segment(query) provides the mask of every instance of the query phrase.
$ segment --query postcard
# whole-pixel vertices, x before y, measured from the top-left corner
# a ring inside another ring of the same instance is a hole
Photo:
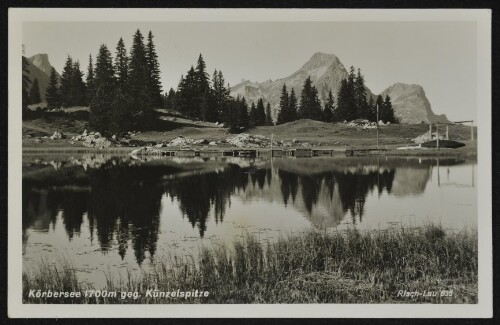
[[[9,12],[9,100],[8,313],[10,317],[196,317],[383,317],[492,318],[491,109],[491,11],[479,9],[414,10],[360,9],[155,9],[11,8]]]

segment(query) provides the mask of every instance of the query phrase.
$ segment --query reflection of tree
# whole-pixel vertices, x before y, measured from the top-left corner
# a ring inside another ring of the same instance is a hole
[[[295,202],[298,186],[298,178],[297,174],[296,174],[281,170],[278,170],[278,173],[280,181],[280,185],[285,206],[289,203],[288,202],[290,195],[292,196],[292,202]]]
[[[147,250],[152,257],[156,250],[159,226],[159,213],[163,191],[160,185],[161,168],[155,167],[141,168],[137,166],[129,166],[125,164],[114,165],[107,163],[100,168],[91,170],[89,174],[89,181],[91,189],[90,198],[90,204],[88,210],[89,221],[94,222],[98,240],[103,250],[111,248],[114,233],[118,242],[119,254],[124,257],[130,239],[138,264],[143,261]]]
[[[221,172],[216,172],[193,175],[172,180],[164,186],[169,195],[178,199],[181,212],[186,216],[193,227],[197,227],[202,238],[206,230],[206,223],[211,207],[214,207],[215,222],[222,222],[226,208],[230,203],[230,196],[237,190],[243,190],[247,187],[248,181],[247,169],[243,169],[236,165],[231,165]],[[266,175],[265,170],[260,172],[255,178],[255,182],[260,185],[264,185]]]
[[[371,171],[367,173],[341,172],[334,172],[333,175],[338,186],[340,198],[342,203],[344,212],[350,211],[354,222],[355,222],[355,216],[359,216],[360,220],[361,220],[364,214],[364,206],[367,195],[377,187],[378,192],[380,193],[385,189],[390,194],[395,171],[394,169],[380,171]]]

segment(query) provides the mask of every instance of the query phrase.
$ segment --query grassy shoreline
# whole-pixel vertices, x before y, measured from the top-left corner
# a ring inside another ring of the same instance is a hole
[[[234,242],[233,246],[217,245],[202,249],[197,259],[176,256],[160,261],[154,270],[137,278],[116,279],[108,273],[105,291],[118,293],[118,297],[99,297],[65,298],[35,298],[29,296],[30,290],[42,290],[83,292],[94,288],[86,284],[79,283],[71,263],[63,262],[53,265],[46,262],[23,272],[23,303],[30,303],[214,303],[477,303],[477,258],[478,254],[477,233],[473,231],[446,232],[441,226],[430,225],[422,228],[399,228],[361,232],[356,230],[336,231],[331,233],[312,231],[283,238],[274,243],[262,243],[250,235],[241,241]],[[201,290],[210,292],[209,297],[185,299],[148,296],[146,291],[155,289],[160,292]],[[437,293],[436,296],[422,296],[406,297],[399,292],[410,292]],[[120,292],[138,292],[141,297],[120,299]],[[452,296],[440,296],[442,291],[453,292]]]

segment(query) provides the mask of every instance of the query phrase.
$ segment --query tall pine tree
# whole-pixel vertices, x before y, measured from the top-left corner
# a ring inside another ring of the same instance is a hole
[[[61,106],[61,101],[59,89],[59,83],[57,73],[54,67],[52,67],[49,79],[48,87],[47,87],[45,95],[47,103],[47,108],[52,109],[59,109]]]
[[[116,79],[111,54],[104,43],[100,48],[96,60],[94,84],[95,93],[90,108],[90,127],[95,130],[108,135],[111,131],[110,128],[110,124],[113,113],[112,112],[116,97]]]
[[[153,39],[153,35],[151,31],[149,31],[148,36],[148,40],[146,50],[146,56],[149,72],[149,87],[150,95],[152,103],[155,107],[162,107],[162,96],[161,98],[162,89],[160,77],[160,68],[154,42]]]
[[[280,105],[279,103],[280,110],[278,114],[277,121],[278,124],[282,124],[288,122],[289,120],[289,95],[285,84],[284,83],[282,90],[280,100]]]
[[[298,118],[305,119],[322,120],[322,111],[320,102],[318,96],[318,92],[316,88],[312,84],[311,78],[309,76],[305,81],[303,87],[301,95],[300,104],[298,114]]]
[[[129,72],[129,79],[128,92],[133,101],[130,106],[131,111],[129,115],[131,116],[133,122],[132,124],[132,128],[137,129],[147,129],[151,128],[156,117],[153,107],[154,107],[153,99],[151,98],[150,83],[150,73],[143,36],[139,29],[138,29],[134,35],[130,53]]]
[[[41,102],[41,98],[40,93],[39,83],[37,78],[35,78],[30,89],[29,94],[29,100],[30,104],[37,104]]]
[[[127,91],[128,80],[129,74],[129,60],[123,38],[120,38],[117,44],[116,50],[115,63],[114,65],[115,69],[115,74],[117,82],[117,87],[118,85],[120,91],[125,92]]]
[[[267,126],[273,125],[273,120],[271,108],[269,101],[266,106],[266,116],[265,125],[269,125]]]
[[[69,107],[73,105],[73,89],[72,85],[73,81],[73,62],[72,58],[68,55],[62,74],[61,79],[61,85],[60,89],[61,99],[61,103],[63,107]]]
[[[263,99],[259,97],[256,108],[256,113],[255,117],[256,125],[265,125],[266,119],[265,107],[264,106]]]
[[[333,122],[334,120],[334,100],[333,95],[331,89],[329,92],[327,101],[325,103],[323,111],[323,121],[326,122]]]
[[[87,95],[87,102],[89,105],[91,104],[95,89],[94,86],[94,67],[92,57],[92,55],[89,55],[89,61],[88,66],[86,79]]]
[[[73,106],[84,106],[87,104],[86,95],[87,89],[86,91],[86,86],[83,80],[83,74],[80,69],[80,65],[78,60],[73,63],[73,68],[71,84],[71,100],[70,104]]]

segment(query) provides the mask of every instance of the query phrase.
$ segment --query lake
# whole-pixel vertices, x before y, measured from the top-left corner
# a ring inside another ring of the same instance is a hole
[[[139,160],[124,156],[111,156],[100,154],[40,156],[25,154],[23,158],[22,221],[24,270],[43,260],[52,263],[62,259],[69,259],[75,267],[79,280],[100,287],[106,284],[106,273],[121,276],[127,273],[136,274],[153,266],[162,259],[177,255],[192,256],[202,247],[224,243],[230,244],[251,234],[262,241],[273,241],[280,237],[311,229],[330,231],[354,227],[365,230],[405,226],[416,227],[432,223],[440,224],[449,231],[477,228],[477,170],[475,161],[435,158],[392,158],[381,156],[359,157],[277,158],[272,159],[223,157],[211,158],[171,158]]]

